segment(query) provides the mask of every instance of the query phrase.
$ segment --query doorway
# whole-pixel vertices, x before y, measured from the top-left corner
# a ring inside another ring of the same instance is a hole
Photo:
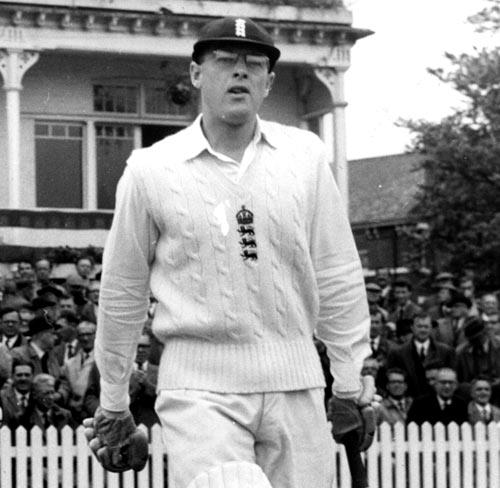
[[[142,140],[142,147],[148,147],[167,136],[175,133],[184,128],[183,126],[152,125],[147,124],[141,126]]]

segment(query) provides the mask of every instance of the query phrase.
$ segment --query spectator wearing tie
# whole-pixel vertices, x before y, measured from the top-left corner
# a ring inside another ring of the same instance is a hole
[[[78,353],[80,346],[77,336],[77,325],[81,322],[75,314],[70,312],[66,312],[61,315],[56,322],[57,333],[60,341],[55,348],[55,354],[61,367],[68,362],[67,361]]]
[[[37,426],[44,430],[51,426],[55,427],[59,430],[71,423],[71,414],[68,410],[57,405],[56,400],[57,394],[55,388],[56,380],[51,374],[40,373],[33,378],[32,393],[32,398],[23,417],[23,426],[30,431],[32,427]]]
[[[413,320],[416,315],[421,311],[421,308],[411,300],[412,286],[408,281],[402,280],[397,280],[393,286],[393,290],[395,302],[394,307],[389,316],[389,321],[395,323],[402,320]]]
[[[456,374],[454,370],[450,368],[443,368],[439,370],[434,387],[435,391],[419,397],[415,398],[407,414],[407,423],[415,422],[420,425],[426,422],[433,424],[440,423],[447,425],[452,422],[460,424],[468,421],[467,403],[461,398],[455,395],[458,386]]]
[[[10,350],[16,347],[18,347],[27,343],[26,338],[20,333],[21,319],[20,315],[17,309],[9,307],[0,309],[0,320],[2,336],[1,337],[1,342]]]
[[[2,425],[7,426],[12,429],[16,429],[21,423],[29,403],[31,392],[33,376],[33,363],[17,360],[12,364],[12,382],[4,387],[0,392],[0,404],[3,415]]]
[[[469,404],[468,407],[469,422],[473,424],[479,422],[488,423],[493,421],[496,422],[500,422],[500,409],[490,403],[492,392],[491,384],[488,378],[483,378],[479,377],[472,380],[470,394],[472,399]]]
[[[438,361],[444,366],[453,368],[455,364],[455,353],[454,349],[447,345],[434,340],[431,336],[432,326],[432,321],[428,314],[422,312],[414,318],[412,329],[412,336],[408,341],[390,351],[388,356],[387,365],[388,368],[396,367],[405,371],[408,385],[408,394],[414,398],[429,392],[430,388],[425,373],[425,368],[426,364]]]
[[[386,371],[386,387],[387,395],[381,402],[379,413],[379,420],[382,422],[387,422],[391,424],[394,424],[398,422],[406,422],[407,413],[412,403],[412,398],[406,395],[407,390],[406,373],[401,369],[397,368],[393,368]]]
[[[85,392],[88,384],[90,372],[94,363],[94,357],[93,352],[96,328],[96,324],[86,321],[82,321],[77,327],[78,350],[64,365],[62,369],[63,374],[67,381],[64,385],[64,392],[63,396],[67,399],[67,407],[71,412],[75,426],[81,423],[85,415],[83,411],[83,401]]]
[[[454,293],[448,304],[450,311],[449,315],[438,319],[437,322],[437,327],[434,328],[433,332],[435,339],[448,345],[454,348],[467,341],[464,332],[465,322],[470,315],[470,309],[472,305],[471,300],[461,293]]]

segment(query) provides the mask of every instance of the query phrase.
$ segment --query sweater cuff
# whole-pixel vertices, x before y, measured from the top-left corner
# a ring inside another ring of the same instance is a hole
[[[128,391],[128,383],[119,385],[108,383],[101,378],[100,383],[101,390],[100,397],[100,406],[108,411],[117,412],[128,410],[130,401]]]

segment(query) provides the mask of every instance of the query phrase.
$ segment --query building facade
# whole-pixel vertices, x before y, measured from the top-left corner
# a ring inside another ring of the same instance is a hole
[[[328,144],[333,172],[346,199],[348,181],[345,146],[345,124],[344,73],[349,68],[351,50],[355,42],[372,32],[352,27],[352,14],[338,0],[271,0],[266,2],[178,0],[39,0],[33,1],[0,2],[0,71],[3,81],[0,100],[0,263],[47,248],[66,246],[81,248],[103,245],[112,217],[116,185],[131,149],[147,146],[189,124],[198,113],[198,96],[189,83],[188,70],[192,46],[202,25],[212,18],[228,15],[255,18],[269,30],[282,53],[275,85],[262,110],[263,118],[312,129]]]

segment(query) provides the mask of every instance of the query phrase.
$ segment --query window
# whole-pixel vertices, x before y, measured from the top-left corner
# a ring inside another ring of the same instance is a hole
[[[115,205],[115,192],[118,181],[124,170],[126,162],[134,146],[133,125],[117,124],[103,124],[96,124],[96,143],[97,175],[97,205],[99,209],[114,209]]]
[[[138,86],[118,85],[98,85],[93,86],[94,94],[94,111],[98,112],[121,113],[138,113],[138,105],[137,101],[138,97]]]
[[[73,208],[82,208],[82,163],[83,141],[83,128],[80,124],[44,122],[35,122],[35,153],[36,175],[36,205],[40,207]]]

